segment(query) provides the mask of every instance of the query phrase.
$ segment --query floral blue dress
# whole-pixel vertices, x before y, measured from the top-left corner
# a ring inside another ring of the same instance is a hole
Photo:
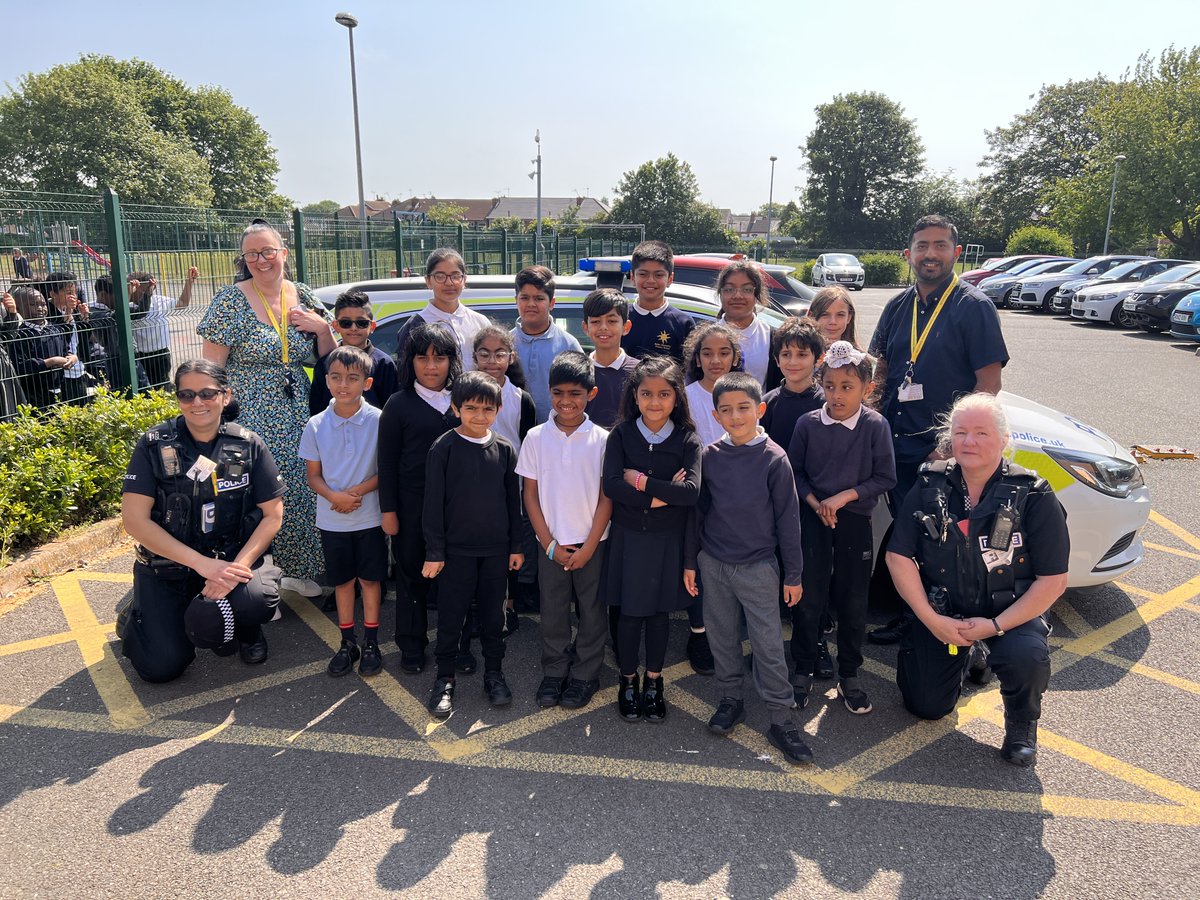
[[[305,462],[298,457],[299,442],[309,417],[308,399],[309,383],[304,367],[314,346],[312,336],[288,326],[289,362],[285,370],[282,360],[282,345],[278,332],[258,319],[241,288],[232,284],[216,294],[196,330],[202,338],[230,349],[226,366],[240,410],[238,422],[260,436],[270,449],[287,487],[282,526],[272,545],[273,560],[286,576],[315,580],[324,567],[322,550],[315,522],[315,496],[307,484]],[[305,284],[295,283],[300,304],[330,319],[329,314]],[[295,397],[287,398],[284,388],[286,371],[290,372]]]

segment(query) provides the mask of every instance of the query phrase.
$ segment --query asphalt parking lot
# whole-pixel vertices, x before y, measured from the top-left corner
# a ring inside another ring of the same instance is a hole
[[[605,670],[602,693],[583,711],[539,710],[532,698],[539,679],[536,617],[527,617],[510,641],[506,669],[517,700],[502,712],[487,708],[478,675],[460,677],[460,710],[444,724],[428,718],[422,706],[433,675],[399,675],[396,647],[387,644],[384,675],[330,680],[323,669],[339,637],[332,620],[303,598],[287,597],[284,619],[270,627],[271,659],[255,670],[205,652],[180,681],[164,686],[143,685],[114,653],[113,610],[130,588],[130,554],[122,550],[0,603],[0,896],[267,896],[646,897],[1200,897],[1200,659],[1200,511],[1194,502],[1200,462],[1151,461],[1143,469],[1154,499],[1144,564],[1112,586],[1067,594],[1052,610],[1054,665],[1035,770],[1017,770],[997,758],[1003,712],[995,686],[967,695],[952,719],[921,723],[902,710],[894,683],[894,648],[870,648],[864,679],[876,711],[854,717],[834,700],[834,681],[801,715],[817,764],[794,769],[764,740],[765,713],[755,700],[733,739],[711,736],[703,726],[717,699],[709,679],[693,674],[684,659],[684,622],[675,622],[667,672],[670,715],[662,726],[626,724],[615,714],[615,668]],[[1194,399],[1200,358],[1170,339],[1008,310],[1001,314],[1011,354],[1005,388],[1070,413],[1119,441],[1200,448],[1200,406]],[[864,340],[892,291],[855,294]],[[381,633],[392,630],[389,603]]]

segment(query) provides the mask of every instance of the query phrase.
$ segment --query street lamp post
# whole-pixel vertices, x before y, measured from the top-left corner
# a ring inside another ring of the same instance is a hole
[[[773,155],[770,157],[771,167],[769,191],[769,198],[767,210],[766,237],[766,252],[767,262],[770,263],[771,257],[770,251],[771,229],[771,224],[773,201],[773,180],[775,164],[777,157]]]
[[[532,179],[536,179],[536,219],[535,238],[534,259],[535,265],[539,262],[542,238],[542,159],[540,147],[540,129],[535,132],[535,142],[537,146],[537,155],[531,162],[535,164],[535,170],[528,175]]]
[[[347,28],[349,37],[349,43],[355,140],[361,240],[361,256],[362,278],[369,278],[369,258],[367,220],[367,213],[365,202],[357,89],[353,30],[359,25],[356,17],[349,13],[340,12],[334,16],[337,23]]]
[[[1125,154],[1117,154],[1114,159],[1114,170],[1106,228],[1103,250],[1103,254],[1107,256],[1115,199],[1115,193],[1120,162],[1126,159]]]

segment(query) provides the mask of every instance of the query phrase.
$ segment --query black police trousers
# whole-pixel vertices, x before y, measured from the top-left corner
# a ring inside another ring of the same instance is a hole
[[[182,578],[161,577],[147,566],[135,561],[133,599],[121,638],[123,653],[143,680],[156,683],[167,682],[178,678],[195,659],[195,648],[185,632],[184,615],[190,601],[203,589],[204,579],[194,573]],[[271,619],[278,602],[278,568],[260,561],[253,569],[254,578],[230,592],[229,599],[235,611],[235,638],[248,643],[257,640],[260,626]]]
[[[906,630],[898,655],[897,681],[906,709],[922,719],[938,719],[950,714],[959,699],[969,659],[969,648],[960,648],[957,655],[951,655],[946,645],[937,640],[921,621],[915,617]],[[1050,678],[1049,628],[1042,617],[1037,617],[999,636],[985,640],[990,650],[988,662],[999,681],[1007,718],[1019,721],[1032,721],[1040,718],[1042,698]]]

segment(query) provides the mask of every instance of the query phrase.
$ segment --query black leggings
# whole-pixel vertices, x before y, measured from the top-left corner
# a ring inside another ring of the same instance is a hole
[[[617,653],[622,674],[628,676],[637,674],[643,624],[645,628],[646,660],[646,670],[661,672],[665,663],[669,632],[668,625],[669,620],[666,611],[645,617],[638,617],[621,614],[617,627]]]

